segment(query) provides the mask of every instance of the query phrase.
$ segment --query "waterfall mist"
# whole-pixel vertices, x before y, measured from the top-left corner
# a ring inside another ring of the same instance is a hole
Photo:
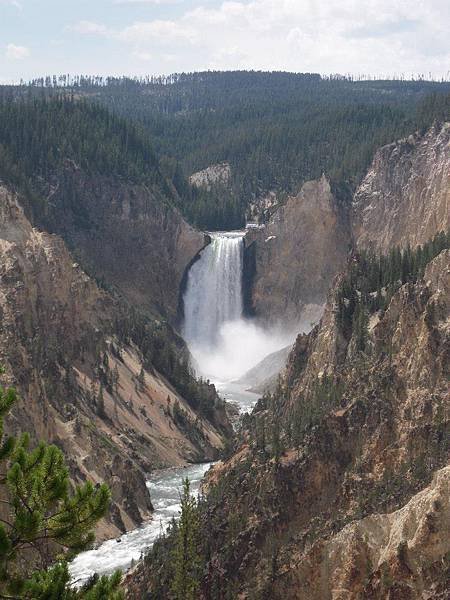
[[[277,351],[293,341],[292,336],[286,336],[279,332],[265,330],[254,322],[243,318],[242,279],[244,245],[243,240],[244,232],[219,232],[211,234],[212,242],[202,251],[200,259],[190,268],[184,299],[184,309],[185,315],[183,334],[195,361],[195,368],[199,374],[217,383],[238,379],[270,353]]]

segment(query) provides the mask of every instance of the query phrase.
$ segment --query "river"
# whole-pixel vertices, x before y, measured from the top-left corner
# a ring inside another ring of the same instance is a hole
[[[184,297],[185,318],[183,328],[183,335],[190,349],[195,367],[198,373],[214,382],[221,396],[237,404],[241,412],[249,412],[259,397],[246,390],[246,386],[236,381],[269,354],[286,346],[286,339],[265,331],[254,323],[243,318],[242,278],[244,242],[244,231],[211,233],[212,243],[204,249],[199,260],[191,267]],[[147,484],[155,511],[151,522],[116,539],[106,541],[96,549],[80,554],[70,565],[72,580],[77,584],[81,584],[94,574],[109,574],[118,569],[125,570],[148,550],[159,535],[166,529],[172,518],[178,516],[180,508],[179,498],[183,478],[189,477],[192,493],[197,494],[203,477],[211,464],[197,464],[179,468],[168,469],[150,475]]]
[[[110,574],[117,570],[125,570],[129,568],[133,561],[137,561],[147,549],[151,547],[156,538],[166,529],[172,518],[178,516],[180,507],[179,498],[182,480],[187,477],[190,481],[192,494],[198,493],[200,482],[211,464],[197,464],[180,468],[166,469],[151,476],[147,484],[155,511],[150,522],[141,527],[123,535],[119,538],[106,541],[97,548],[78,555],[70,565],[70,570],[73,582],[77,585],[81,584],[95,574]]]
[[[144,525],[116,539],[107,540],[96,549],[84,552],[77,556],[70,565],[70,571],[74,584],[80,585],[96,573],[100,575],[111,574],[117,570],[126,570],[148,550],[159,535],[166,530],[172,518],[179,515],[180,505],[179,501],[183,478],[188,477],[191,487],[191,491],[194,495],[198,493],[201,482],[211,463],[189,465],[185,467],[165,469],[151,475],[148,480],[147,485],[154,508],[152,520]],[[223,396],[239,405],[244,412],[250,410],[258,398],[257,395],[245,391],[244,387],[237,384],[222,385],[220,392]]]

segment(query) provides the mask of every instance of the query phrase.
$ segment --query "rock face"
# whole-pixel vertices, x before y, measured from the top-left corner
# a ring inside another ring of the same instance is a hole
[[[422,593],[445,592],[446,566],[450,544],[446,515],[450,507],[448,493],[448,441],[450,412],[447,381],[450,325],[450,251],[443,251],[427,268],[423,281],[403,286],[394,296],[386,312],[373,321],[370,336],[373,347],[370,359],[361,363],[354,351],[354,340],[343,335],[331,296],[319,327],[308,336],[300,336],[289,360],[279,409],[285,422],[295,426],[311,413],[310,405],[319,402],[329,380],[343,395],[336,407],[306,433],[297,450],[288,451],[281,457],[279,468],[268,462],[246,464],[249,475],[245,474],[246,449],[231,459],[224,481],[242,477],[238,505],[228,499],[225,521],[233,514],[246,514],[241,535],[231,541],[233,559],[246,567],[238,575],[248,582],[239,586],[243,598],[251,597],[250,590],[259,586],[260,597],[321,599],[422,598]],[[229,576],[237,563],[222,564],[219,550],[219,564]],[[261,490],[262,501],[253,501],[255,487]],[[276,556],[275,574],[271,565],[273,551]]]
[[[203,170],[192,174],[189,179],[191,185],[200,188],[211,189],[211,187],[218,184],[223,185],[227,185],[231,178],[231,168],[230,164],[225,162],[210,166]]]
[[[198,415],[163,376],[154,369],[145,357],[149,340],[145,335],[145,322],[138,341],[133,334],[133,317],[119,300],[98,287],[73,259],[60,237],[41,232],[31,226],[19,203],[19,199],[5,188],[0,188],[0,364],[6,365],[6,384],[15,384],[21,398],[7,424],[16,431],[29,431],[35,440],[42,439],[55,443],[64,450],[74,480],[106,481],[111,487],[114,501],[110,522],[101,524],[99,535],[103,538],[137,525],[150,515],[152,507],[145,483],[145,474],[155,468],[182,464],[187,460],[211,459],[215,457],[229,426],[222,406],[214,409],[216,425]]]
[[[71,161],[66,161],[64,168],[45,189],[47,200],[45,209],[40,211],[34,207],[33,223],[46,230],[61,236],[85,268],[98,279],[115,288],[133,305],[145,309],[148,313],[161,315],[172,322],[176,321],[179,289],[185,270],[195,256],[206,244],[205,236],[186,223],[179,212],[169,204],[159,187],[151,188],[101,176],[91,177]]]
[[[272,191],[265,194],[259,195],[249,204],[247,211],[247,221],[253,223],[264,223],[270,220],[270,218],[278,208],[280,204],[280,192]]]
[[[422,135],[416,134],[384,147],[377,151],[370,169],[355,193],[351,208],[345,203],[336,199],[326,178],[305,183],[297,197],[289,197],[286,203],[275,209],[266,226],[261,229],[251,229],[246,237],[246,259],[247,275],[245,287],[248,313],[256,314],[264,323],[273,323],[280,314],[288,324],[308,323],[317,320],[334,277],[343,269],[349,248],[353,246],[385,253],[395,246],[412,247],[425,243],[440,231],[447,231],[450,226],[450,122],[440,126],[435,125]]]
[[[392,144],[386,146],[377,151],[370,169],[358,189],[354,197],[352,215],[353,231],[356,245],[360,247],[370,247],[383,254],[396,245],[403,247],[409,244],[413,247],[424,243],[440,231],[446,231],[450,226],[450,123],[445,123],[442,127],[434,126],[423,135],[416,134]]]
[[[298,325],[301,321],[308,328],[310,322],[318,319],[330,285],[335,276],[344,266],[350,240],[350,233],[346,207],[335,198],[326,177],[305,183],[297,196],[288,198],[287,202],[277,210],[267,225],[261,229],[250,229],[246,236],[246,252],[253,255],[254,266],[251,301],[254,313],[264,321],[272,324],[279,320],[289,325]]]
[[[225,597],[245,599],[377,600],[447,598],[450,543],[448,514],[450,510],[449,471],[450,408],[448,390],[450,331],[450,250],[443,250],[427,267],[422,279],[399,287],[383,312],[374,313],[369,321],[367,354],[358,353],[356,343],[357,330],[346,331],[339,315],[336,292],[330,294],[321,323],[308,335],[300,335],[289,359],[284,379],[274,398],[260,401],[244,433],[244,439],[229,460],[218,464],[209,476],[205,490],[208,500],[202,512],[204,551],[207,557],[199,597],[214,600]],[[151,554],[131,582],[137,584],[138,596],[157,589],[166,574]]]
[[[237,382],[245,386],[254,393],[263,395],[267,391],[271,392],[276,388],[278,377],[285,366],[291,350],[291,346],[286,347],[267,356],[258,364],[243,375]]]
[[[305,410],[315,396],[318,383],[330,378],[345,391],[339,406],[314,430],[297,457],[288,454],[282,459],[283,481],[289,481],[289,474],[299,468],[295,483],[289,485],[290,491],[298,485],[299,497],[290,516],[296,524],[295,543],[281,552],[289,561],[274,587],[274,598],[330,598],[343,599],[440,597],[445,594],[449,544],[447,512],[450,508],[448,454],[448,434],[450,430],[450,409],[447,383],[450,324],[450,254],[448,250],[442,252],[427,268],[422,282],[403,286],[394,296],[386,312],[374,318],[370,330],[373,349],[369,363],[358,365],[352,339],[346,340],[337,321],[335,306],[332,301],[327,306],[320,327],[308,336],[300,336],[289,362],[285,382],[289,398],[284,405],[285,419],[292,419],[293,412]],[[311,510],[305,507],[312,502],[316,504]]]
[[[286,598],[332,598],[336,600],[354,600],[376,598],[444,598],[447,592],[445,580],[445,567],[439,563],[445,560],[450,547],[450,466],[436,472],[430,485],[412,497],[407,504],[398,510],[387,514],[375,514],[353,522],[325,541],[316,543],[301,559],[291,583],[295,593],[287,592]],[[326,566],[318,575],[314,570]]]

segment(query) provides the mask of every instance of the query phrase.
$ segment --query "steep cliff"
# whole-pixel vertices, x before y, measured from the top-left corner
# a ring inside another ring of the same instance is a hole
[[[430,485],[416,494],[401,509],[385,514],[373,514],[353,522],[328,539],[317,543],[302,557],[292,556],[291,565],[297,558],[301,561],[289,583],[289,588],[296,590],[294,594],[288,593],[285,597],[299,598],[308,597],[332,598],[338,600],[357,598],[371,599],[378,598],[444,598],[448,591],[446,577],[446,566],[450,532],[450,504],[448,500],[450,493],[450,466],[436,472]],[[317,578],[314,571],[324,567],[326,571],[323,576]],[[312,585],[315,589],[311,595]]]
[[[245,421],[244,439],[229,460],[218,465],[209,476],[206,487],[208,501],[202,505],[202,550],[205,560],[201,586],[203,598],[335,599],[340,600],[445,598],[449,563],[448,510],[450,409],[448,391],[450,328],[450,250],[444,250],[427,265],[423,277],[399,286],[382,310],[371,305],[371,292],[367,294],[368,310],[362,345],[359,315],[349,322],[342,316],[353,301],[342,302],[343,281],[339,279],[329,297],[321,323],[308,335],[300,335],[289,359],[285,377],[276,393],[259,402],[252,417]],[[171,537],[152,552],[131,583],[133,590],[153,589],[164,596],[164,582],[170,578],[164,566]],[[356,297],[368,291],[355,288]]]
[[[189,460],[210,459],[215,457],[230,429],[222,404],[218,402],[214,389],[204,385],[196,388],[185,370],[182,345],[179,357],[170,353],[176,342],[165,343],[163,325],[139,316],[120,299],[99,288],[74,260],[61,238],[34,229],[22,211],[19,198],[4,187],[0,187],[0,363],[6,366],[7,383],[17,385],[21,399],[9,423],[14,430],[29,431],[34,438],[56,443],[64,450],[75,482],[89,478],[110,483],[114,500],[110,523],[101,525],[100,537],[140,524],[151,512],[152,507],[145,483],[145,474],[158,467],[177,465]],[[183,381],[194,390],[189,403],[155,367],[164,356],[178,369],[177,385]],[[201,414],[191,399],[202,396],[207,412]]]
[[[251,229],[246,237],[246,298],[248,312],[255,314],[266,323],[273,323],[280,315],[288,324],[302,322],[306,325],[311,321],[316,321],[334,277],[343,267],[350,246],[386,253],[395,246],[414,247],[424,243],[440,231],[446,231],[450,226],[450,122],[440,125],[436,124],[423,134],[416,133],[407,138],[380,148],[376,153],[370,168],[354,195],[351,207],[345,202],[337,200],[326,178],[305,183],[297,196],[290,197],[274,211],[267,224],[261,229]]]
[[[91,176],[71,161],[66,161],[62,170],[53,175],[51,184],[45,186],[46,206],[44,211],[35,211],[35,222],[47,230],[62,236],[79,260],[95,277],[118,290],[131,303],[144,309],[151,314],[159,314],[175,323],[177,313],[179,288],[186,268],[206,243],[204,235],[187,224],[180,214],[167,200],[158,188],[124,181],[115,177]]]
[[[346,204],[338,201],[332,191],[328,180],[324,176],[320,179],[305,183],[297,196],[289,197],[284,205],[277,210],[265,227],[261,229],[250,229],[246,236],[246,251],[250,264],[248,269],[252,284],[252,292],[248,300],[255,314],[267,323],[281,321],[286,325],[297,325],[302,321],[307,326],[318,319],[330,285],[334,277],[343,267],[350,242],[350,235]]]
[[[439,231],[446,231],[450,226],[450,122],[440,125],[436,124],[423,135],[417,134],[411,135],[407,138],[386,146],[377,151],[370,168],[354,196],[352,211],[352,225],[355,242],[358,247],[372,247],[375,251],[385,253],[394,246],[404,247],[408,244],[414,247],[425,242]]]

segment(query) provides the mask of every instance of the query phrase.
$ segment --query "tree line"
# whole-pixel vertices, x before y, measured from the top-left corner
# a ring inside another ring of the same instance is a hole
[[[108,78],[65,75],[32,82],[28,85],[1,88],[3,97],[11,99],[67,96],[102,106],[125,119],[134,132],[128,139],[138,171],[142,171],[142,152],[132,149],[142,144],[155,152],[160,171],[177,192],[179,207],[190,222],[204,229],[232,229],[244,225],[250,202],[270,191],[295,194],[304,181],[326,174],[336,189],[351,194],[365,173],[376,148],[418,130],[423,130],[435,120],[450,120],[450,82],[390,80],[359,80],[349,77],[322,77],[316,74],[271,73],[237,71],[224,73],[214,72],[172,75],[165,78]],[[211,186],[210,190],[199,190],[189,185],[188,178],[194,172],[223,161],[230,163],[232,176],[229,185]],[[112,164],[117,165],[121,174],[136,173],[136,167],[125,166],[123,162],[129,154],[126,133],[120,136],[120,150],[115,150],[104,140],[108,154],[116,156]],[[97,113],[96,118],[101,121],[104,117]],[[139,141],[134,137],[139,132]]]
[[[378,255],[371,251],[362,251],[357,253],[352,257],[347,271],[336,293],[337,318],[342,330],[347,335],[356,334],[356,342],[358,349],[364,351],[366,347],[368,333],[367,330],[368,316],[380,310],[384,311],[389,304],[392,297],[401,286],[407,283],[414,283],[423,277],[426,266],[443,250],[450,248],[450,231],[439,233],[430,241],[413,249],[408,245],[404,250],[397,246],[391,249],[387,255]]]

